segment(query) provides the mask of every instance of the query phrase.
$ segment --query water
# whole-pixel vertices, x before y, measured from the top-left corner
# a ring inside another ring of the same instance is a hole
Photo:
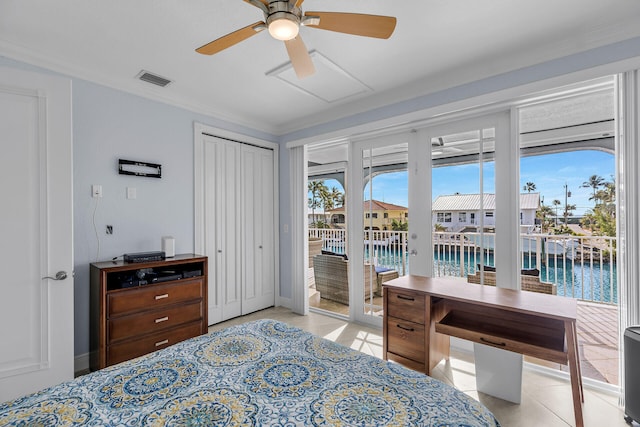
[[[617,274],[614,262],[611,268],[609,263],[587,262],[573,262],[569,259],[558,257],[549,259],[547,264],[542,264],[540,270],[540,280],[555,283],[557,287],[557,295],[577,298],[583,300],[614,304],[618,304]],[[465,277],[476,272],[477,266],[481,264],[481,259],[479,254],[473,251],[461,251],[457,249],[438,252],[436,248],[434,255],[434,276],[446,276]],[[403,267],[403,258],[401,250],[380,246],[375,246],[374,251],[376,258],[376,265],[398,270],[402,274],[408,274],[410,257],[405,254]],[[536,258],[534,254],[526,255],[523,261],[523,269],[536,268]],[[487,251],[482,260],[485,265],[495,265],[492,251]],[[365,247],[365,258],[369,260],[368,247]]]

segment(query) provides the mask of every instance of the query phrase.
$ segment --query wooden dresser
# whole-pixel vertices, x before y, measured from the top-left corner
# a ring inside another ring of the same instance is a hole
[[[471,284],[456,278],[431,278],[408,275],[384,283],[383,357],[429,375],[440,360],[449,358],[449,337],[452,336],[478,343],[562,364],[569,366],[576,426],[583,426],[582,404],[584,400],[579,360],[576,327],[577,305],[575,299],[538,293]]]
[[[95,370],[152,352],[192,337],[207,333],[207,257],[191,254],[182,254],[162,261],[131,263],[120,261],[92,263],[90,269],[90,369]]]

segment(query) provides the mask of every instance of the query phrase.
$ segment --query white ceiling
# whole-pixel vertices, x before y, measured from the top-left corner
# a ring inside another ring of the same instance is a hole
[[[330,102],[310,95],[267,73],[289,62],[284,45],[263,32],[213,56],[199,55],[194,49],[225,34],[263,19],[260,10],[241,0],[55,0],[0,0],[0,55],[189,109],[275,135],[280,135],[449,87],[596,47],[639,36],[640,1],[634,0],[403,0],[305,0],[302,10],[333,11],[397,16],[396,30],[389,40],[373,39],[303,27],[300,33],[309,51],[315,51],[368,88],[350,97]],[[159,88],[134,78],[143,69],[174,81],[165,88]]]

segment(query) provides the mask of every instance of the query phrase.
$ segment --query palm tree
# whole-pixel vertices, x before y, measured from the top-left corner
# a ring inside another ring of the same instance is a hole
[[[572,211],[577,209],[577,206],[574,204],[566,204],[564,210],[564,226],[568,225],[567,224],[567,218],[568,216],[572,216]]]
[[[599,200],[596,192],[601,186],[605,185],[605,179],[600,176],[596,175],[592,175],[588,181],[582,183],[581,187],[586,188],[592,188],[593,192],[592,197],[589,199],[594,201],[597,206]]]
[[[555,210],[555,223],[556,227],[558,223],[557,219],[558,217],[558,207],[563,203],[558,199],[554,199],[552,202],[553,205]]]
[[[535,183],[531,182],[528,182],[524,185],[523,190],[528,192],[529,193],[536,190],[536,186]]]
[[[541,231],[544,232],[549,228],[550,222],[549,218],[553,213],[551,208],[552,207],[543,205],[537,210],[536,215],[536,216],[541,222]]]
[[[342,193],[339,189],[334,186],[334,187],[331,188],[330,193],[330,197],[332,200],[333,207],[342,207],[344,204],[344,193]]]
[[[323,201],[326,197],[328,190],[324,183],[321,181],[308,181],[308,190],[311,194],[311,197],[309,199],[309,206],[312,210],[312,217],[314,224],[317,220],[315,213],[315,209],[323,206]]]

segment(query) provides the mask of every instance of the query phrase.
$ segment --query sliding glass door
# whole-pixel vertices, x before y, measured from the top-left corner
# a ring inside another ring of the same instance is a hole
[[[350,166],[352,171],[349,219],[352,238],[350,247],[354,288],[352,304],[356,320],[377,323],[382,313],[381,285],[386,281],[407,274],[431,276],[453,275],[463,278],[475,274],[478,264],[494,268],[498,263],[496,245],[500,232],[512,235],[500,237],[504,241],[516,241],[502,251],[503,276],[510,280],[516,276],[518,260],[510,263],[512,247],[517,245],[517,198],[512,193],[518,191],[507,174],[511,172],[508,112],[428,127],[412,131],[352,142]],[[502,173],[496,170],[497,159],[504,163]],[[495,153],[500,143],[504,152],[502,158]],[[435,199],[441,206],[440,210],[431,209]],[[503,185],[496,182],[502,174]],[[480,270],[480,282],[486,280]],[[515,288],[518,283],[506,282]]]
[[[409,151],[409,134],[401,134],[375,139],[353,142],[351,154],[352,188],[349,200],[350,214],[347,221],[353,224],[350,257],[352,284],[352,306],[355,319],[373,324],[381,325],[382,308],[382,283],[406,274],[410,268],[407,249],[408,211],[408,179],[407,166]]]

